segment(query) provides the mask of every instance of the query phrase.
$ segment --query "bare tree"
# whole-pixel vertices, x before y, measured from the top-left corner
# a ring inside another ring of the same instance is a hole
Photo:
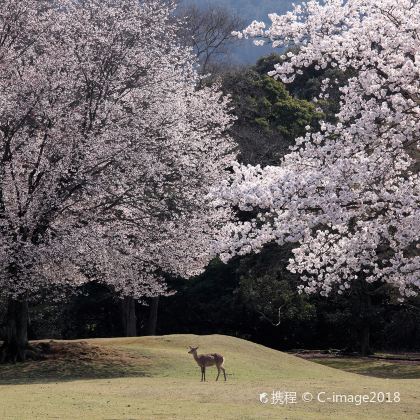
[[[209,5],[202,7],[188,3],[184,4],[181,0],[177,12],[178,16],[186,22],[181,30],[180,37],[185,44],[192,46],[200,62],[202,74],[214,73],[218,73],[222,67],[229,65],[232,59],[232,51],[238,39],[232,35],[232,32],[244,26],[242,19],[234,12],[225,7],[216,5]]]

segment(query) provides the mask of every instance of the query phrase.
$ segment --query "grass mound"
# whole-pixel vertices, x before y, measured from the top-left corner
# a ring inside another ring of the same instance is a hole
[[[17,384],[40,383],[86,379],[109,378],[127,376],[145,376],[144,368],[147,364],[147,359],[132,355],[115,347],[95,345],[86,341],[52,341],[46,342],[36,342],[34,346],[43,347],[43,356],[41,360],[31,361],[14,365],[0,365],[0,384]]]

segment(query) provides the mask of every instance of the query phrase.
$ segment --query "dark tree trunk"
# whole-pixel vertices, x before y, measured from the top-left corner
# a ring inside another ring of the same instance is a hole
[[[362,326],[360,333],[360,350],[361,356],[367,356],[371,354],[372,354],[372,352],[370,346],[370,326],[367,322],[366,324]]]
[[[136,303],[133,297],[126,297],[121,301],[122,317],[123,329],[125,337],[132,337],[137,336],[137,326],[136,307]]]
[[[159,301],[159,297],[155,297],[151,299],[149,317],[148,323],[148,327],[147,334],[151,336],[156,335],[157,325],[158,309]]]
[[[373,353],[372,352],[370,346],[370,329],[372,313],[372,304],[371,297],[368,291],[363,287],[361,294],[360,317],[359,340],[360,352],[361,356],[367,356]]]
[[[27,300],[19,300],[9,299],[6,315],[6,322],[4,342],[2,347],[0,350],[0,362],[5,363],[13,362],[11,363],[22,362],[26,360],[26,352],[28,348],[28,323],[29,319],[28,310],[28,304]]]

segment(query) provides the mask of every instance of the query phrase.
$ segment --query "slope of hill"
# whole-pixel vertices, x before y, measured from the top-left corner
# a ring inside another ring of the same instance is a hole
[[[199,419],[208,418],[231,419],[334,419],[371,419],[420,418],[419,380],[389,380],[365,377],[320,365],[240,339],[224,336],[169,335],[171,336],[88,340],[68,342],[54,342],[51,347],[59,351],[50,355],[47,360],[12,366],[0,366],[0,418],[25,420],[34,418],[91,419],[117,418],[122,419]],[[206,383],[200,383],[200,371],[187,351],[187,345],[200,345],[199,352],[219,352],[225,356],[228,381],[215,382],[216,370],[208,368]],[[366,403],[359,404],[327,401],[335,395],[371,395],[372,391],[388,393],[393,400],[395,391],[400,393],[400,402]],[[279,398],[272,400],[272,391],[289,392],[288,404],[281,404],[282,394],[276,394]],[[320,392],[321,398],[324,402],[316,401]],[[301,400],[304,395],[308,402]],[[309,401],[311,394],[315,400]]]

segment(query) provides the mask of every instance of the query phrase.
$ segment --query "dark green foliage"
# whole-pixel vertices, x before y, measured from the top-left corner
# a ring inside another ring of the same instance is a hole
[[[231,71],[223,75],[222,90],[231,95],[234,112],[237,119],[232,129],[232,135],[239,144],[240,154],[239,158],[242,162],[265,165],[278,163],[279,159],[288,151],[289,146],[293,144],[295,138],[304,134],[307,126],[315,127],[322,114],[316,111],[314,104],[307,101],[296,98],[289,93],[284,84],[264,74],[259,73],[253,68]]]
[[[293,320],[309,320],[315,317],[315,308],[309,301],[308,297],[304,295],[300,295],[296,293],[299,277],[289,272],[286,268],[288,261],[291,257],[291,245],[280,247],[274,244],[264,248],[260,253],[242,258],[239,270],[240,275],[239,280],[238,291],[242,299],[248,306],[252,310],[259,314],[261,319],[275,325],[289,322]]]
[[[209,266],[206,272],[196,278],[187,281],[183,280],[170,281],[170,285],[178,291],[176,295],[170,297],[162,298],[159,313],[159,321],[158,334],[177,333],[211,334],[218,333],[246,337],[250,337],[248,332],[249,326],[253,322],[243,303],[238,300],[235,293],[238,283],[238,267],[239,259],[235,259],[228,264],[224,264],[218,260],[214,260]]]
[[[120,307],[120,299],[106,286],[94,282],[86,284],[82,287],[79,293],[71,297],[67,303],[62,307],[62,311],[60,319],[62,337],[67,339],[82,338],[102,337],[123,336],[122,317]]]
[[[384,322],[384,327],[382,331],[383,337],[383,341],[386,342],[388,347],[392,349],[404,350],[409,349],[420,349],[420,298],[415,298],[399,306],[398,310],[386,314],[386,318]]]
[[[335,121],[335,115],[339,109],[339,104],[340,96],[339,87],[343,86],[354,73],[350,70],[344,72],[336,68],[329,68],[322,70],[316,70],[314,65],[305,69],[302,75],[295,75],[295,79],[292,83],[288,83],[285,87],[291,95],[302,100],[311,101],[321,93],[322,80],[327,78],[334,82],[331,87],[324,92],[328,94],[328,98],[318,101],[317,106],[322,109],[323,118],[329,121]],[[259,74],[264,75],[273,70],[276,64],[282,61],[280,54],[273,53],[258,60],[255,69]]]

